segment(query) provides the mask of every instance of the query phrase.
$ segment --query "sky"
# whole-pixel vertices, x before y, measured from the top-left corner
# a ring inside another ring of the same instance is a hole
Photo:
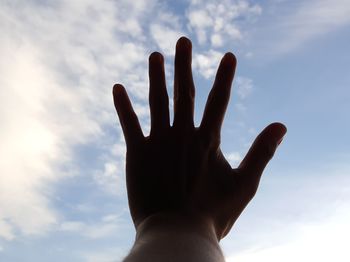
[[[349,262],[348,243],[350,232],[350,124],[349,119],[350,101],[350,0],[263,0],[221,0],[215,1],[193,0],[167,1],[147,0],[129,1],[125,0],[111,1],[73,0],[48,1],[34,0],[0,0],[0,261],[53,261],[102,262],[121,261],[131,248],[135,234],[128,209],[125,184],[125,144],[112,101],[112,85],[122,83],[129,93],[146,135],[149,131],[149,122],[147,65],[149,53],[159,51],[165,56],[168,91],[172,95],[173,61],[176,41],[181,36],[187,36],[193,42],[193,68],[196,87],[195,121],[198,125],[220,59],[225,52],[232,51],[237,57],[238,63],[231,99],[222,132],[222,150],[233,167],[237,166],[258,133],[271,122],[280,121],[287,126],[288,132],[273,159],[266,169],[257,194],[236,223],[231,232],[221,243],[227,262],[328,261]]]

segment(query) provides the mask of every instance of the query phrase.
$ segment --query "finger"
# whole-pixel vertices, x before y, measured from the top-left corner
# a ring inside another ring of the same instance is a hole
[[[281,142],[284,136],[287,131],[286,127],[280,123],[273,123],[266,127],[258,136],[255,140],[253,144],[239,166],[239,168],[243,175],[241,176],[249,181],[258,183],[265,167],[272,158],[278,146]]]
[[[151,118],[151,136],[155,135],[162,132],[162,131],[170,126],[169,115],[169,109],[168,105],[169,103],[168,96],[166,88],[166,83],[164,69],[164,60],[162,54],[155,52],[150,55],[149,60],[149,76],[150,84],[149,99]]]
[[[175,63],[174,91],[174,127],[183,128],[189,128],[194,126],[193,122],[194,102],[195,91],[194,86],[191,67],[192,45],[190,40],[182,36],[178,41],[176,46]]]
[[[119,84],[115,84],[113,88],[113,93],[114,103],[121,125],[123,131],[127,146],[138,143],[144,138],[137,116],[133,110],[132,105],[126,92],[123,86]]]
[[[202,121],[200,126],[200,130],[205,134],[211,137],[219,138],[222,124],[228,103],[229,101],[231,88],[236,66],[236,60],[235,56],[231,53],[226,53],[222,59],[219,66],[214,83],[209,95],[205,108]]]

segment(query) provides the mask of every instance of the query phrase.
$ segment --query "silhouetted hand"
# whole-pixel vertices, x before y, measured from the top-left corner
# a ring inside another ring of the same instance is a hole
[[[236,57],[231,53],[226,53],[219,66],[214,83],[207,101],[202,121],[199,127],[195,127],[193,122],[195,89],[192,76],[191,63],[191,41],[184,37],[177,41],[175,61],[174,98],[174,122],[170,125],[168,101],[164,71],[164,61],[162,55],[156,52],[151,54],[149,58],[149,73],[150,85],[149,98],[151,117],[151,130],[149,136],[144,137],[138,120],[123,86],[116,84],[113,89],[114,102],[124,134],[127,146],[126,167],[126,175],[129,204],[132,218],[137,229],[142,222],[151,217],[161,215],[168,216],[182,216],[194,222],[204,220],[212,224],[218,240],[222,239],[229,231],[234,223],[245,207],[255,194],[263,171],[286,132],[285,126],[279,123],[274,123],[265,128],[256,139],[238,168],[232,168],[223,155],[220,149],[220,136],[221,128],[228,102],[236,65]]]

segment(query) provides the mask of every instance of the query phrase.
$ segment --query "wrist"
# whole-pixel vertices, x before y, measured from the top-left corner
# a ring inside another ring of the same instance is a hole
[[[216,233],[212,220],[207,217],[189,214],[181,213],[163,212],[165,213],[158,213],[150,216],[146,218],[137,226],[136,231],[136,240],[144,237],[151,233],[154,234],[159,234],[164,232],[171,233],[173,232],[179,234],[179,233],[186,234],[192,234],[205,239],[214,243],[218,243],[218,239]]]
[[[142,261],[183,261],[223,262],[224,258],[216,236],[213,224],[210,220],[205,217],[200,217],[187,214],[171,213],[157,213],[143,220],[137,227],[136,240],[129,256],[125,261],[139,261],[135,259],[137,256],[143,259]],[[144,254],[153,254],[145,260]],[[173,260],[168,259],[173,257]]]

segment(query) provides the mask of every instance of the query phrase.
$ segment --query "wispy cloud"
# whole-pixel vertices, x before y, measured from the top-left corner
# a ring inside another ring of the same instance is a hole
[[[115,248],[116,247],[112,248],[104,249],[100,251],[95,251],[95,252],[88,250],[81,254],[81,257],[87,262],[97,262],[95,261],[102,262],[117,262],[122,261],[122,259],[126,257],[126,250],[121,249],[117,247]]]
[[[179,16],[173,14],[164,10],[158,13],[157,17],[153,19],[150,25],[150,34],[159,48],[162,53],[168,56],[172,56],[175,54],[174,49],[175,44],[178,38],[186,34],[183,28],[182,22]]]
[[[344,262],[348,260],[346,239],[350,233],[350,228],[349,224],[350,214],[348,207],[350,203],[349,178],[349,166],[345,166],[340,163],[323,163],[316,168],[302,170],[296,169],[287,171],[282,175],[269,172],[268,176],[264,176],[262,183],[266,194],[259,194],[259,198],[254,200],[250,205],[254,206],[255,214],[249,214],[249,208],[238,223],[234,237],[223,240],[226,250],[235,250],[227,255],[227,261],[240,261],[249,262],[258,260],[263,261],[278,261],[315,260],[323,262],[335,259]],[[247,234],[251,229],[254,234]]]
[[[262,10],[258,4],[251,4],[250,1],[242,0],[244,1],[221,0],[214,3],[208,1],[196,0],[192,0],[187,11],[188,25],[190,29],[194,31],[200,44],[206,44],[208,43],[214,47],[220,47],[232,40],[241,40],[244,36],[244,32],[240,27],[242,20],[248,20],[255,19],[256,16],[259,16]]]
[[[286,244],[284,240],[281,244],[277,244],[271,247],[263,248],[249,249],[227,258],[228,262],[234,261],[251,262],[259,260],[260,261],[266,261],[275,262],[283,260],[288,262],[310,260],[324,262],[334,260],[341,262],[344,262],[348,261],[348,249],[347,240],[350,233],[349,221],[350,217],[350,213],[347,207],[343,206],[344,207],[339,207],[338,211],[333,216],[329,217],[326,221],[307,224],[303,224],[294,229],[296,232],[294,236],[289,238]]]
[[[75,234],[79,234],[87,238],[93,239],[104,238],[118,234],[118,230],[124,225],[118,220],[118,216],[114,215],[109,215],[102,218],[100,222],[94,223],[88,223],[81,221],[65,221],[61,223],[59,230],[65,232],[73,233]]]
[[[227,156],[225,156],[227,160],[228,160],[232,167],[234,167],[238,166],[238,165],[243,158],[241,154],[238,152],[231,152],[227,154],[225,155]]]
[[[263,46],[261,51],[274,56],[284,54],[304,46],[311,41],[324,36],[328,33],[337,30],[350,24],[350,2],[346,0],[313,0],[309,1],[297,1],[293,2],[285,1],[274,3],[270,11],[269,15],[274,17],[273,21],[267,17],[261,21],[260,25],[262,26],[257,34],[259,38],[254,40],[259,42],[258,50]]]
[[[236,78],[235,83],[235,89],[237,94],[241,100],[243,100],[248,97],[251,93],[253,89],[253,80],[249,78],[240,76]]]
[[[220,52],[213,49],[210,50],[206,52],[194,54],[193,61],[193,70],[197,72],[203,77],[206,79],[212,79],[215,75],[218,66],[223,55],[224,54]]]
[[[115,124],[116,120],[111,97],[112,84],[122,80],[133,97],[141,101],[145,99],[147,94],[146,45],[142,36],[143,28],[142,20],[152,4],[151,2],[138,1],[136,5],[124,1],[115,2],[105,1],[96,6],[93,1],[78,2],[62,1],[52,5],[29,1],[25,3],[9,2],[3,4],[0,12],[1,28],[3,35],[0,45],[1,59],[0,95],[1,111],[1,136],[3,143],[0,152],[1,165],[0,170],[0,237],[11,240],[18,234],[43,234],[59,221],[58,211],[51,206],[53,183],[67,176],[78,175],[80,171],[73,150],[76,145],[92,143],[98,144],[99,139],[106,135],[105,129]],[[124,168],[106,163],[102,164],[104,177],[113,177],[117,180]],[[138,112],[145,111],[145,105],[139,102],[135,104]]]

